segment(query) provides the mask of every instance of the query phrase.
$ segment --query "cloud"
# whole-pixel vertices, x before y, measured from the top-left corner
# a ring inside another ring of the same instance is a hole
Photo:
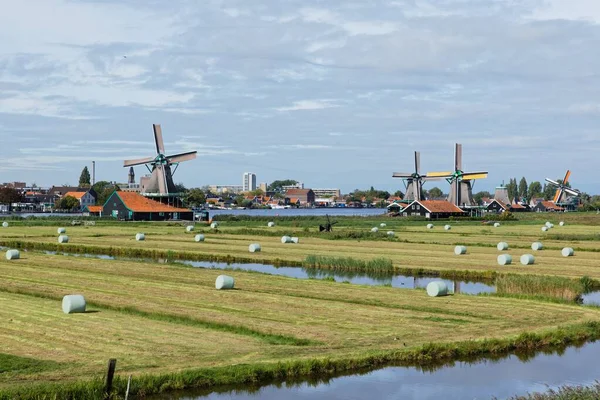
[[[326,149],[330,149],[333,147],[329,145],[313,144],[286,144],[284,145],[274,145],[268,146],[269,148],[278,149],[296,149],[307,150]]]
[[[326,109],[328,108],[339,107],[339,105],[333,103],[329,100],[302,100],[294,102],[292,106],[279,107],[275,109],[278,111],[294,111],[315,110]]]

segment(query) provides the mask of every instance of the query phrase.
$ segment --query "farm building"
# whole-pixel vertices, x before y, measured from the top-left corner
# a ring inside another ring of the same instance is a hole
[[[485,208],[487,213],[501,213],[509,209],[507,207],[496,199],[490,201],[486,208]]]
[[[530,205],[525,204],[525,205],[518,203],[514,203],[510,205],[509,211],[512,212],[527,212],[531,210],[529,206]]]
[[[84,215],[91,216],[97,216],[101,217],[103,213],[103,206],[90,205],[85,207],[84,206],[83,213]]]
[[[533,207],[532,211],[537,212],[563,212],[564,208],[550,201],[542,200],[544,201],[540,201]]]
[[[91,191],[71,191],[66,193],[61,197],[65,197],[69,196],[73,197],[79,201],[81,210],[85,209],[85,207],[89,206],[94,204],[96,200],[92,193],[89,192]]]
[[[293,199],[297,199],[301,205],[310,205],[314,204],[315,200],[315,193],[310,189],[288,189],[285,194],[285,197],[290,199],[290,201]]]
[[[419,216],[431,219],[435,219],[448,218],[452,216],[464,216],[465,212],[450,202],[443,200],[424,200],[420,201],[414,201],[401,211],[403,216]]]
[[[179,220],[193,220],[193,211],[188,209],[174,207],[155,201],[149,199],[135,192],[131,192],[115,191],[107,200],[103,207],[103,214],[112,216],[121,220],[146,221],[161,221],[174,219]]]

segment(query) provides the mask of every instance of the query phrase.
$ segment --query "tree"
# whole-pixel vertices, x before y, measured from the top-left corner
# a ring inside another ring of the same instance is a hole
[[[271,183],[266,190],[270,191],[274,191],[279,192],[283,191],[283,186],[289,186],[298,184],[297,180],[287,179],[285,180],[276,180]]]
[[[394,192],[393,196],[396,197],[404,198],[404,193],[402,191],[398,190],[395,192]]]
[[[518,188],[518,193],[519,199],[522,199],[527,197],[528,191],[528,185],[525,177],[522,177],[519,183]]]
[[[19,203],[22,199],[22,195],[17,189],[6,187],[2,187],[0,190],[0,204],[7,204],[10,212],[10,205],[13,203]]]
[[[106,201],[114,191],[120,191],[120,189],[117,185],[107,181],[98,181],[93,185],[92,189],[96,192],[97,196],[96,200],[96,204],[100,205],[104,205]]]
[[[511,178],[506,186],[508,194],[509,199],[511,202],[516,198],[518,197],[518,187],[516,178]]]
[[[90,187],[90,180],[91,180],[89,171],[87,167],[88,166],[85,166],[82,171],[79,180],[79,186],[82,187]]]
[[[203,206],[206,202],[206,196],[204,192],[199,188],[194,188],[187,191],[184,197],[185,202],[188,206],[197,207]]]
[[[80,203],[78,199],[72,196],[65,196],[55,203],[55,209],[66,210],[72,210],[80,207]]]
[[[479,192],[474,194],[473,197],[474,201],[478,204],[481,205],[482,203],[482,199],[485,197],[490,198],[491,196],[491,194],[487,191],[481,191]]]
[[[528,190],[527,199],[529,201],[534,198],[539,197],[542,195],[543,191],[542,185],[539,181],[535,181],[530,183]]]
[[[544,186],[543,192],[543,196],[545,200],[550,200],[554,198],[556,192],[556,188],[552,185],[546,184]]]
[[[437,187],[434,187],[428,191],[428,198],[432,199],[439,198],[443,197],[443,193],[442,190]]]
[[[182,184],[181,182],[174,185],[175,191],[175,193],[186,193],[188,190],[183,183]]]
[[[260,196],[264,195],[264,193],[262,189],[259,188],[249,192],[249,195],[254,196]]]

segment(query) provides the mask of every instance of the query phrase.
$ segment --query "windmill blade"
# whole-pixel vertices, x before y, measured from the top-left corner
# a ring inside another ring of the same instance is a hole
[[[560,200],[561,196],[562,196],[563,190],[564,189],[560,188],[558,190],[557,188],[555,195],[553,199],[553,202],[556,203]]]
[[[424,181],[438,181],[442,179],[442,177],[431,177],[427,175],[423,175],[422,177],[421,175],[421,180]]]
[[[420,152],[415,151],[415,171],[417,175],[420,175]]]
[[[568,188],[564,188],[564,191],[574,196],[578,196],[581,195],[581,192],[578,191],[573,189]]]
[[[561,184],[556,181],[553,180],[548,178],[545,178],[545,181],[558,187],[562,186],[561,185]]]
[[[429,172],[425,175],[429,178],[448,178],[452,176],[454,174],[451,172]]]
[[[571,173],[570,170],[567,170],[567,171],[564,178],[562,182],[563,185],[566,185],[567,184]]]
[[[394,172],[392,176],[392,177],[397,178],[412,178],[413,176],[413,174],[412,173],[398,172]]]
[[[171,163],[176,163],[191,160],[196,158],[197,156],[197,151],[191,151],[193,152],[189,152],[177,154],[169,156],[167,156],[168,161]]]
[[[161,127],[160,124],[153,124],[153,126],[155,141],[157,152],[158,153],[160,154],[164,154],[165,150],[164,149],[164,145]]]
[[[487,178],[488,174],[487,172],[476,172],[472,173],[466,173],[462,175],[462,179],[465,180],[471,180],[482,179]]]
[[[148,157],[146,158],[130,160],[125,160],[124,163],[124,167],[134,166],[139,165],[146,164],[152,162],[154,159],[154,157]]]
[[[157,179],[159,191],[160,194],[168,194],[167,187],[166,178],[164,168],[164,166],[160,165],[152,172],[157,175]]]
[[[462,145],[457,143],[455,146],[455,170],[462,170]]]

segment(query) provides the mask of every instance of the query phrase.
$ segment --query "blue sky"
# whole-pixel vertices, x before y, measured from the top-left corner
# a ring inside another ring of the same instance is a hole
[[[600,59],[596,48],[600,38],[600,2],[593,0],[307,0],[103,1],[30,0],[21,2],[1,0],[3,12],[0,17],[0,181],[20,180],[41,185],[76,183],[82,168],[96,160],[98,180],[127,180],[122,159],[153,155],[152,123],[161,123],[168,153],[198,150],[198,159],[182,164],[174,179],[190,187],[211,184],[241,184],[243,171],[256,172],[259,182],[295,177],[311,187],[341,187],[343,191],[372,186],[393,190],[403,185],[390,177],[393,171],[411,171],[413,150],[420,150],[423,171],[452,169],[454,142],[463,143],[465,170],[489,170],[489,179],[478,182],[475,189],[490,189],[513,176],[537,180],[561,177],[569,167],[573,186],[592,193],[600,193],[599,163]]]

